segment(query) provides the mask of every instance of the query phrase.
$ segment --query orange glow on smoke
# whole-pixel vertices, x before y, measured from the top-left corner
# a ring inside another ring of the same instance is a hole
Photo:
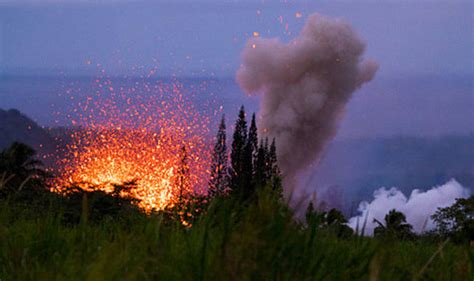
[[[134,181],[137,186],[125,194],[139,200],[138,205],[147,211],[164,209],[177,203],[182,195],[205,192],[208,175],[209,162],[208,131],[209,120],[199,115],[182,93],[182,87],[176,83],[170,85],[146,83],[141,83],[139,87],[126,88],[113,86],[111,81],[95,81],[101,90],[95,96],[86,98],[84,102],[78,105],[79,119],[71,122],[81,126],[70,135],[72,141],[67,148],[68,156],[61,161],[62,170],[59,186],[65,186],[75,184],[87,190],[98,189],[108,192],[113,191],[113,185]],[[183,166],[188,170],[183,181]]]

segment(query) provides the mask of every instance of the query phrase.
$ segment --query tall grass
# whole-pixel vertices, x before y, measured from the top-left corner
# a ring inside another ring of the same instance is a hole
[[[268,195],[259,197],[259,201],[245,208],[238,207],[234,200],[216,200],[210,205],[206,214],[199,217],[190,228],[183,227],[180,222],[169,220],[163,214],[143,215],[131,212],[129,216],[95,222],[84,220],[76,224],[64,224],[64,212],[52,205],[39,212],[25,206],[19,206],[7,201],[0,202],[0,280],[257,280],[473,280],[473,246],[459,245],[448,242],[443,244],[423,239],[409,241],[387,240],[353,236],[347,239],[338,238],[315,225],[305,226],[293,218],[293,214],[287,207]]]

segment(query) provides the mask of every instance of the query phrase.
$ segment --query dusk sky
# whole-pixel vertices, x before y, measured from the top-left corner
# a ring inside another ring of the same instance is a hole
[[[377,76],[418,75],[473,75],[473,1],[330,1],[175,1],[79,1],[0,0],[0,74],[59,74],[63,71],[67,74],[94,75],[97,71],[96,65],[100,64],[110,74],[141,74],[156,66],[160,75],[233,76],[239,65],[240,53],[246,40],[256,32],[263,37],[278,37],[285,41],[292,39],[299,31],[308,15],[315,12],[343,19],[351,23],[367,44],[367,56],[376,59],[381,66]]]

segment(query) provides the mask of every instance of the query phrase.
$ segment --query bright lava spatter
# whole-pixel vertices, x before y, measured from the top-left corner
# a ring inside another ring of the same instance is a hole
[[[96,83],[98,89],[95,95],[86,97],[84,101],[80,103],[75,111],[79,118],[71,121],[77,128],[70,135],[72,141],[67,145],[67,157],[61,160],[59,191],[64,191],[63,186],[77,185],[87,190],[97,189],[109,192],[113,190],[114,184],[121,184],[126,182],[135,181],[136,187],[124,195],[138,199],[138,205],[148,211],[163,209],[176,203],[182,195],[193,193],[205,193],[208,176],[209,163],[208,128],[209,120],[196,112],[191,102],[184,97],[182,85],[176,82],[170,83],[139,81],[129,87],[123,86],[114,87],[113,82],[108,79],[103,81],[98,79]],[[186,181],[182,180],[183,163],[187,166]],[[186,184],[177,184],[182,181]]]

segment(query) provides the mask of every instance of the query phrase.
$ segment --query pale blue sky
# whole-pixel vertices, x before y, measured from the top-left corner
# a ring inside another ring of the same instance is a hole
[[[134,67],[149,69],[156,66],[161,75],[175,74],[204,76],[214,74],[218,76],[232,76],[239,65],[239,55],[245,41],[255,30],[265,37],[279,37],[283,40],[290,40],[300,29],[307,15],[314,12],[347,19],[367,42],[367,55],[380,62],[380,76],[442,74],[473,75],[473,1],[261,1],[58,1],[20,0],[10,1],[0,0],[0,73],[33,73],[58,74],[64,71],[68,74],[96,74],[97,68],[93,66],[99,62],[110,74],[139,74],[146,72]],[[295,17],[299,11],[303,17]],[[288,32],[284,28],[288,22]]]

